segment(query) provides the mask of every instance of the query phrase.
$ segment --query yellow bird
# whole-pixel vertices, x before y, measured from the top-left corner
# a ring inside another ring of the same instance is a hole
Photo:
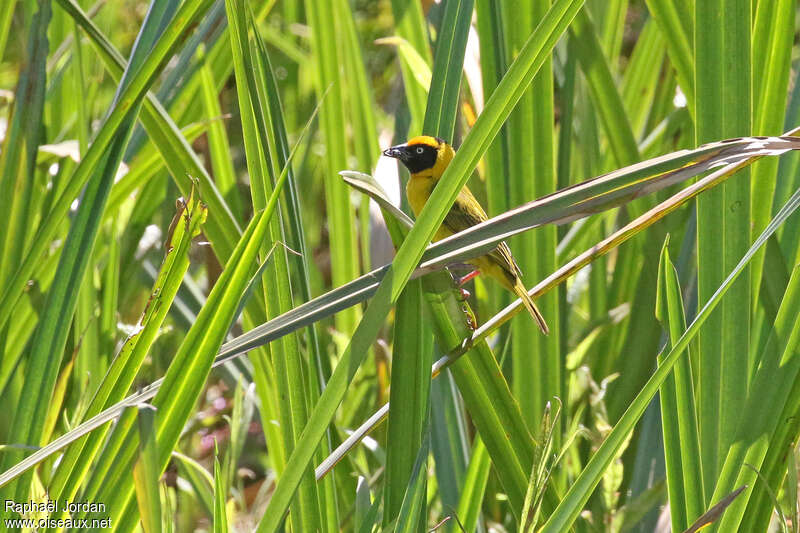
[[[456,153],[451,146],[438,137],[419,136],[413,138],[406,143],[389,148],[382,153],[386,156],[396,158],[406,166],[410,173],[410,178],[406,191],[409,203],[416,217],[418,216],[436,185]],[[486,255],[468,261],[482,272],[495,279],[507,289],[515,293],[521,300],[543,333],[548,334],[549,330],[544,318],[529,295],[521,279],[521,273],[506,242],[501,242],[493,251]],[[440,240],[484,221],[488,218],[484,210],[468,188],[464,186],[434,237],[434,241]]]

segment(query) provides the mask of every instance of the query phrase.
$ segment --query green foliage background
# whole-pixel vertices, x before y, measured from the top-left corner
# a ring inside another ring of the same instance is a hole
[[[777,136],[800,125],[798,7],[793,0],[304,0],[100,0],[7,0],[0,16],[0,349],[0,499],[20,502],[54,500],[104,503],[105,509],[84,509],[72,518],[110,519],[114,531],[425,531],[694,531],[707,523],[721,531],[797,531],[800,400],[800,227],[796,215],[800,178],[797,140],[735,141],[683,153],[702,144],[753,135]],[[509,318],[510,296],[479,277],[466,299],[443,268],[507,238],[551,328],[545,338],[525,313]],[[444,137],[460,151],[413,227],[401,192],[408,174],[380,156],[381,149],[421,133]],[[426,248],[458,191],[467,183],[497,222],[429,252]],[[21,518],[67,518],[63,509],[52,514],[29,513]],[[436,267],[414,274],[421,260]],[[569,188],[618,169],[604,179]]]

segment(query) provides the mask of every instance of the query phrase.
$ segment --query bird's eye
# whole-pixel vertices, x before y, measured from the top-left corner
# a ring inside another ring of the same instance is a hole
[[[424,153],[424,148],[420,146],[416,148],[416,153],[421,155],[422,154]]]

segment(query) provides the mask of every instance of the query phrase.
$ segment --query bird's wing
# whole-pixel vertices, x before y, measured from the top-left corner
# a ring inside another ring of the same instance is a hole
[[[508,245],[503,241],[491,252],[486,256],[491,260],[501,267],[506,277],[511,285],[515,283],[517,279],[521,277],[522,273],[514,258]]]
[[[487,220],[488,217],[470,191],[465,187],[459,194],[453,206],[445,217],[443,224],[451,233],[457,233]],[[509,248],[505,242],[501,242],[495,249],[486,256],[494,263],[501,267],[512,285],[521,272],[514,259]]]
[[[488,217],[470,191],[465,187],[459,194],[453,205],[443,221],[443,225],[453,233],[457,233],[482,222],[488,219]]]

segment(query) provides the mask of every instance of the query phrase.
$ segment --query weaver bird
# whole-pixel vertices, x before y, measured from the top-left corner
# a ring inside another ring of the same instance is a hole
[[[456,153],[451,146],[440,138],[428,136],[419,136],[411,139],[407,143],[391,147],[382,153],[386,156],[398,159],[411,172],[406,191],[407,197],[414,214],[418,216],[436,185]],[[543,333],[547,334],[549,330],[544,318],[527,291],[521,279],[521,272],[506,242],[502,242],[489,254],[468,261],[482,272],[497,280],[502,286],[516,294],[521,300]],[[464,186],[434,237],[435,242],[487,220],[487,215],[470,190]]]

